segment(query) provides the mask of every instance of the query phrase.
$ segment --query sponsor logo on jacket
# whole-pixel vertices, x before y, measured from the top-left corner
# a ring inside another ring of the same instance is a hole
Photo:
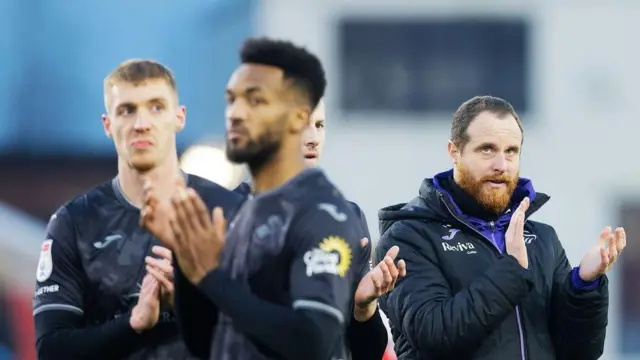
[[[459,242],[457,244],[453,244],[449,242],[442,242],[441,244],[445,253],[446,251],[461,252],[465,252],[468,254],[475,254],[476,252],[474,244],[470,242],[463,243]]]

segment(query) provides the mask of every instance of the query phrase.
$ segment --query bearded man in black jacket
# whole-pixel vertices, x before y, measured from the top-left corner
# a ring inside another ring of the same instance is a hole
[[[605,227],[594,246],[583,258],[579,266],[572,269],[553,227],[529,218],[550,199],[547,195],[535,192],[530,180],[519,177],[520,154],[523,142],[522,124],[512,106],[503,99],[487,96],[469,99],[454,113],[448,150],[455,168],[424,180],[417,197],[408,203],[387,207],[380,211],[380,240],[375,254],[384,254],[391,246],[399,246],[409,272],[379,304],[389,318],[399,360],[446,359],[523,359],[543,360],[552,359],[579,360],[597,359],[602,355],[606,332],[608,305],[608,283],[606,275],[626,245],[625,229]]]

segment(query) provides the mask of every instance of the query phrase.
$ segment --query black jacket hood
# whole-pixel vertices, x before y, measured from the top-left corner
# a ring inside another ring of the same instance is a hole
[[[419,195],[407,203],[402,203],[386,207],[381,209],[378,214],[380,220],[379,225],[380,235],[384,234],[391,226],[395,222],[401,220],[412,220],[429,221],[440,220],[449,216],[447,209],[442,207],[439,198],[442,194],[434,185],[432,179],[428,178],[423,180],[419,190]]]

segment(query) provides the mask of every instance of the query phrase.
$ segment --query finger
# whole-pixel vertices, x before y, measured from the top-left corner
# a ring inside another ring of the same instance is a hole
[[[386,261],[386,257],[389,257],[393,263],[399,252],[399,247],[397,246],[392,246],[388,251],[386,254],[385,259]]]
[[[163,272],[168,278],[172,278],[173,271],[173,267],[170,262],[169,262],[165,259],[158,259],[148,256],[146,257],[145,258],[145,263]]]
[[[227,223],[223,213],[223,209],[220,207],[216,207],[213,211],[212,216],[214,224],[214,230],[218,241],[224,242],[226,239],[226,229]]]
[[[376,293],[380,292],[383,284],[381,283],[383,282],[382,277],[383,279],[382,271],[377,267],[372,270],[371,269],[371,273],[370,277],[375,289]]]
[[[153,289],[157,284],[158,283],[154,276],[150,274],[145,275],[145,277],[149,280],[141,287],[139,296],[142,297],[149,294],[153,292]]]
[[[389,270],[392,277],[391,283],[389,284],[385,290],[385,292],[387,292],[392,289],[395,285],[397,281],[399,273],[398,269],[393,262],[394,261],[387,261],[389,262],[385,262]]]
[[[151,208],[148,206],[144,206],[141,211],[139,225],[144,228],[145,224],[149,223],[153,221],[153,214]]]
[[[616,241],[615,235],[612,233],[609,239],[608,246],[608,252],[610,263],[614,261],[618,254],[617,246]]]
[[[180,232],[184,238],[189,236],[187,235],[191,233],[190,222],[185,207],[184,201],[182,201],[182,196],[179,191],[172,199],[172,203],[176,216],[176,225],[180,228]]]
[[[397,277],[398,275],[398,270],[392,258],[388,256],[383,259],[383,260],[387,266],[394,282]]]
[[[159,299],[160,294],[160,290],[161,286],[160,287],[160,282],[154,279],[154,280],[150,293],[150,297],[152,297],[154,299]]]
[[[398,263],[399,274],[399,278],[402,278],[406,276],[407,272],[406,268],[406,264],[404,260],[399,260]]]
[[[360,244],[362,245],[360,246],[364,248],[368,245],[369,241],[368,238],[364,237],[366,238],[362,238]]]
[[[601,262],[602,265],[601,266],[600,272],[602,272],[606,270],[609,265],[609,256],[608,252],[606,248],[600,248]]]
[[[519,212],[517,209],[512,215],[510,219],[509,225],[505,234],[505,238],[508,242],[508,240],[512,240],[514,239],[516,234],[516,230]]]
[[[618,251],[618,254],[622,252],[622,251],[626,246],[626,234],[624,228],[620,227],[615,229],[616,246]]]
[[[517,216],[516,223],[516,227],[515,232],[516,230],[515,237],[520,241],[524,242],[524,225],[525,221],[524,220],[525,216],[524,213],[519,213]]]
[[[195,206],[193,205],[193,201],[192,196],[188,190],[189,189],[183,189],[183,191],[180,191],[180,201],[185,213],[187,222],[186,223],[189,227],[193,233],[200,232],[203,228],[200,221],[199,215],[196,210]]]
[[[144,201],[146,205],[154,206],[156,205],[158,201],[153,184],[150,180],[145,180],[143,184],[143,191]]]
[[[163,258],[168,260],[172,260],[172,252],[168,248],[161,246],[156,245],[152,247],[152,253]]]
[[[524,213],[527,211],[530,205],[530,201],[529,197],[525,197],[521,202],[518,207],[517,211]]]
[[[393,279],[392,277],[389,269],[385,262],[383,261],[384,262],[380,262],[378,266],[379,266],[383,276],[382,281],[382,291],[386,291],[386,288],[392,283]]]
[[[178,176],[175,181],[175,183],[178,188],[182,188],[186,187],[186,185],[183,177],[182,176]]]
[[[155,278],[167,291],[172,292],[174,291],[174,286],[172,281],[166,277],[166,275],[161,271],[151,266],[147,265],[146,268],[147,272]]]
[[[604,247],[605,246],[606,246],[608,242],[611,235],[611,230],[612,230],[611,226],[606,226],[601,232],[599,240],[599,244]]]
[[[145,275],[143,279],[142,283],[140,287],[141,292],[143,290],[141,289],[147,288],[149,287],[153,279],[153,277],[148,275]]]
[[[194,189],[190,188],[187,191],[189,198],[190,205],[190,209],[194,214],[194,220],[198,221],[200,229],[207,229],[211,227],[212,223],[207,206],[197,192]]]
[[[176,251],[180,251],[185,245],[183,238],[184,240],[184,235],[176,217],[176,219],[170,219],[168,220],[170,228],[172,229],[174,245],[174,250]]]

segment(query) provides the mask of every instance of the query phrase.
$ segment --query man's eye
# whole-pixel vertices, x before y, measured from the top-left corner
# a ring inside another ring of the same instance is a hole
[[[118,113],[119,115],[124,116],[131,115],[135,110],[131,107],[123,107],[125,108],[121,108]]]
[[[263,104],[265,103],[264,99],[256,97],[251,97],[247,99],[250,105],[254,106],[258,105]]]

